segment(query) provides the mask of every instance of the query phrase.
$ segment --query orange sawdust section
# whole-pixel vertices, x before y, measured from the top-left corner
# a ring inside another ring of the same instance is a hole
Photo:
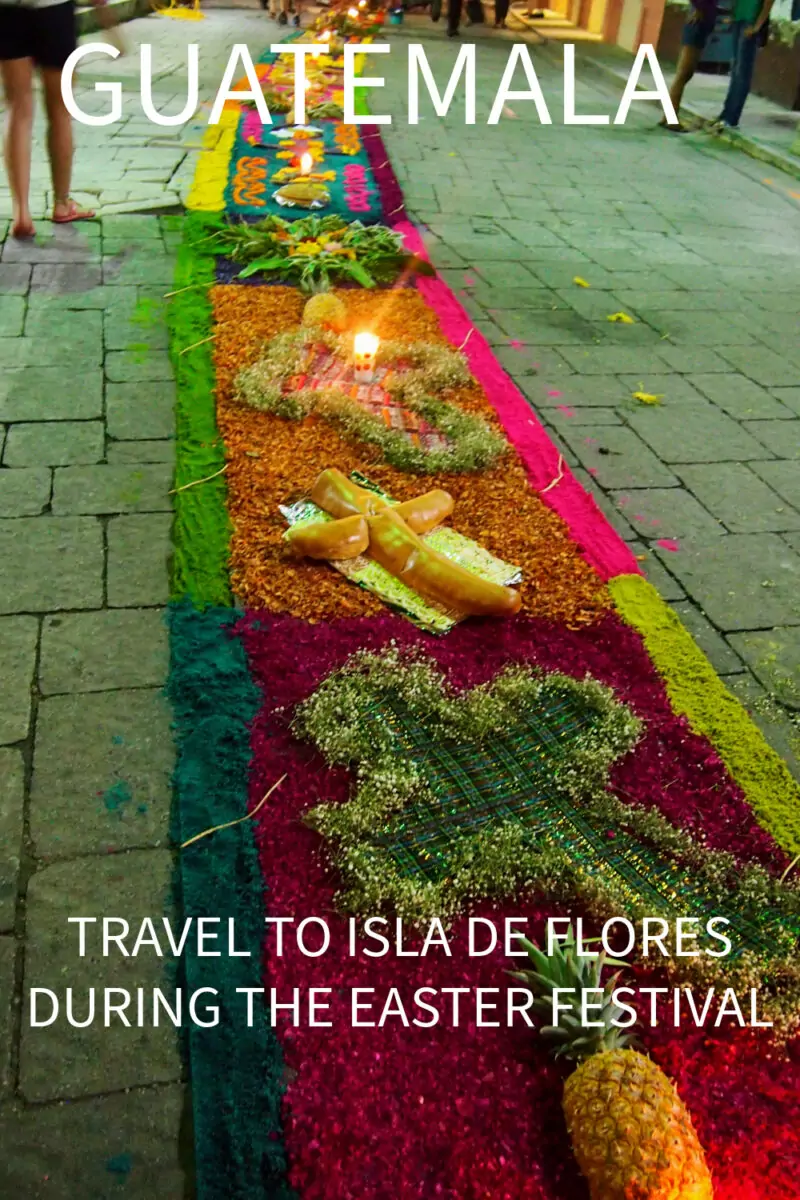
[[[502,558],[523,568],[523,612],[574,626],[590,623],[611,606],[608,591],[570,538],[566,525],[531,490],[522,464],[511,447],[494,468],[475,474],[409,475],[381,462],[377,448],[346,441],[327,421],[313,416],[297,422],[254,410],[234,400],[234,381],[240,369],[257,358],[268,338],[299,325],[305,298],[294,288],[217,285],[211,291],[216,323],[214,349],[217,380],[217,421],[226,446],[228,503],[233,525],[230,568],[233,591],[247,607],[288,612],[311,621],[383,612],[386,606],[369,593],[353,585],[330,566],[294,558],[281,538],[287,527],[277,506],[306,496],[320,471],[334,466],[345,473],[359,470],[400,501],[437,487],[450,491],[456,501],[451,525]],[[446,344],[435,316],[415,290],[374,291],[338,289],[356,328],[368,328],[386,339],[425,340]],[[448,399],[480,415],[497,428],[494,412],[480,388],[475,384],[454,390]]]

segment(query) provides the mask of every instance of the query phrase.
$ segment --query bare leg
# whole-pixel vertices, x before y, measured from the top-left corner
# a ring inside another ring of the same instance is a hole
[[[41,72],[48,123],[48,151],[54,195],[53,220],[58,223],[90,218],[95,215],[93,211],[81,210],[70,197],[70,190],[74,149],[71,118],[66,108],[61,91],[61,71],[45,67]]]
[[[61,94],[61,72],[51,69],[43,69],[41,72],[48,123],[47,140],[54,196],[54,213],[65,212],[69,202],[72,169],[73,149],[72,123]]]
[[[33,68],[32,59],[26,58],[3,61],[0,65],[7,109],[5,140],[5,165],[12,195],[13,213],[12,235],[16,237],[31,237],[35,232],[29,206],[33,112],[33,93],[32,88]]]
[[[698,48],[693,46],[682,46],[673,82],[670,91],[670,95],[676,114],[679,114],[683,94],[686,86],[693,76],[699,63],[702,51]],[[662,120],[661,125],[667,125],[666,117]]]

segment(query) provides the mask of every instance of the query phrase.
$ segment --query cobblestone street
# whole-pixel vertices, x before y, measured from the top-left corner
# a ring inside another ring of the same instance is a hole
[[[166,328],[182,214],[209,108],[233,43],[247,42],[254,56],[284,33],[261,12],[226,9],[201,22],[135,21],[123,30],[129,43],[154,42],[156,107],[183,107],[184,44],[200,42],[202,108],[184,129],[153,129],[134,97],[138,56],[86,67],[76,94],[84,107],[105,110],[108,97],[85,99],[96,79],[125,79],[124,121],[117,126],[79,129],[74,196],[98,209],[98,221],[59,229],[44,220],[52,202],[40,134],[34,176],[36,243],[4,241],[0,258],[0,831],[0,1147],[0,1193],[26,1200],[99,1200],[119,1196],[176,1200],[191,1195],[191,1140],[182,1060],[171,1029],[23,1029],[23,987],[149,987],[160,981],[149,960],[79,958],[67,915],[124,915],[132,924],[168,903],[172,866],[168,835],[173,757],[169,710],[162,691],[169,662],[165,623],[170,545],[174,394]],[[610,522],[633,547],[643,569],[798,776],[800,748],[800,183],[700,133],[678,138],[657,130],[655,108],[635,103],[625,127],[563,126],[561,50],[532,51],[554,124],[542,127],[531,102],[511,99],[499,126],[485,124],[514,35],[478,34],[478,124],[465,127],[460,100],[442,120],[423,99],[419,126],[407,125],[407,45],[421,40],[442,87],[458,51],[439,28],[416,18],[389,35],[393,52],[367,61],[365,76],[385,75],[387,87],[371,92],[371,110],[394,118],[382,131],[412,219],[423,226],[431,258]],[[615,113],[623,88],[579,65],[577,111]],[[7,234],[8,191],[0,191],[1,233]]]

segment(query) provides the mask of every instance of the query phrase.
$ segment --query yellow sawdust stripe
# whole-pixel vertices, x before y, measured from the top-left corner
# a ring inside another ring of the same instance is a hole
[[[189,211],[220,212],[224,210],[224,198],[240,112],[238,108],[222,111],[218,125],[208,126],[203,136],[203,149],[199,155],[192,185],[186,200],[186,207]]]
[[[641,634],[650,657],[665,682],[671,704],[675,712],[686,717],[693,730],[709,740],[742,790],[759,823],[790,853],[800,853],[800,786],[793,778],[785,762],[770,746],[738,700],[730,693],[677,617],[652,586],[642,577],[622,575],[611,580],[608,585],[620,616]]]

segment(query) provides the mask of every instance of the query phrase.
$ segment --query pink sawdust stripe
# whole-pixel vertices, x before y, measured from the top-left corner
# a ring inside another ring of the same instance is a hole
[[[418,290],[438,315],[444,335],[457,347],[462,347],[473,375],[483,388],[496,411],[510,440],[525,464],[531,484],[546,504],[561,516],[584,555],[605,581],[621,574],[642,574],[632,551],[609,524],[593,499],[574,477],[523,395],[497,361],[487,343],[445,283],[438,278],[418,277]],[[394,226],[402,234],[407,248],[421,257],[428,258],[424,243],[416,227],[407,220]]]

